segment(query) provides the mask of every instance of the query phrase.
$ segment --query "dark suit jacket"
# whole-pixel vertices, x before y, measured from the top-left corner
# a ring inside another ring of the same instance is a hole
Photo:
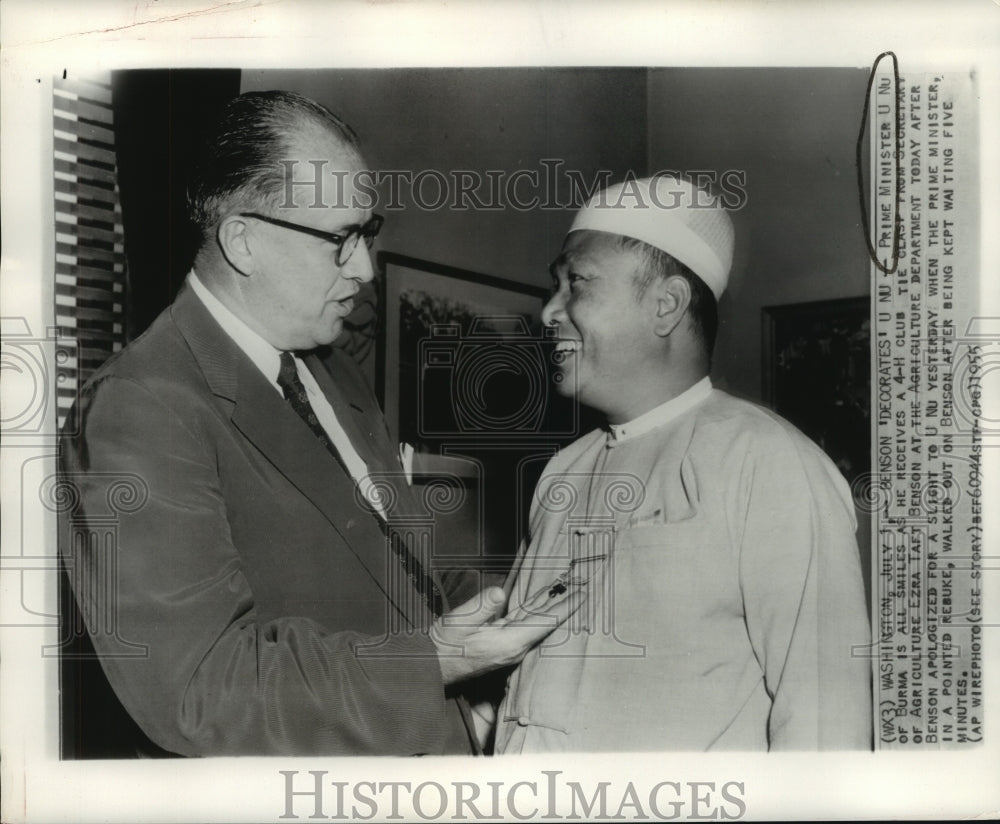
[[[60,447],[63,476],[76,490],[62,520],[62,545],[81,609],[109,680],[127,710],[154,744],[182,755],[265,754],[427,754],[471,751],[466,705],[445,693],[434,645],[425,632],[432,618],[388,551],[379,520],[356,502],[354,481],[211,316],[188,286],[148,331],[102,368],[81,392],[79,436],[65,436]],[[369,386],[348,357],[335,351],[326,363],[311,355],[305,359],[370,472],[399,473],[397,454]],[[404,482],[395,488],[404,503],[410,493]]]

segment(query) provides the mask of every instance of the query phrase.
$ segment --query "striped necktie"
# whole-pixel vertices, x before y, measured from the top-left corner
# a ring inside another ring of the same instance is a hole
[[[281,352],[280,357],[280,368],[277,381],[286,399],[298,415],[309,427],[312,432],[328,451],[339,461],[340,456],[319,421],[308,399],[307,391],[298,374],[294,356],[289,352]]]

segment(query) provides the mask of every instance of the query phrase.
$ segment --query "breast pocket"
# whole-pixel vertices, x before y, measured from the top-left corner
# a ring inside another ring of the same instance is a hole
[[[678,595],[694,585],[704,582],[706,562],[713,553],[711,529],[700,519],[690,519],[676,523],[647,525],[620,530],[615,535],[613,561],[616,583],[628,592],[658,600],[667,594]]]
[[[723,530],[700,517],[674,523],[639,526],[617,532],[605,592],[617,637],[628,642],[642,641],[651,655],[658,650],[678,655],[703,643],[707,626],[720,611],[738,610],[739,592]]]

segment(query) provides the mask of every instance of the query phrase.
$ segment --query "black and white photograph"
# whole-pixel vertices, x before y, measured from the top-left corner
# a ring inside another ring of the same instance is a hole
[[[950,17],[932,4],[888,4],[867,27],[817,7],[623,3],[621,16],[606,7],[519,3],[455,10],[438,3],[175,3],[44,23],[22,2],[3,10],[3,361],[2,748],[4,821],[843,819],[994,816],[1000,807],[990,674],[997,657],[997,554],[989,502],[996,459],[999,319],[996,290],[998,11],[963,2],[935,39],[931,24]]]

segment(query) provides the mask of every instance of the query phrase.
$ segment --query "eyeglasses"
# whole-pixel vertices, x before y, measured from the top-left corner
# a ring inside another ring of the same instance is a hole
[[[243,212],[239,216],[254,218],[279,227],[288,229],[312,236],[335,244],[338,248],[336,264],[341,267],[345,265],[355,250],[360,239],[364,239],[366,247],[370,249],[381,228],[384,221],[382,216],[375,214],[363,225],[350,227],[343,233],[332,233],[290,222],[253,212]]]

